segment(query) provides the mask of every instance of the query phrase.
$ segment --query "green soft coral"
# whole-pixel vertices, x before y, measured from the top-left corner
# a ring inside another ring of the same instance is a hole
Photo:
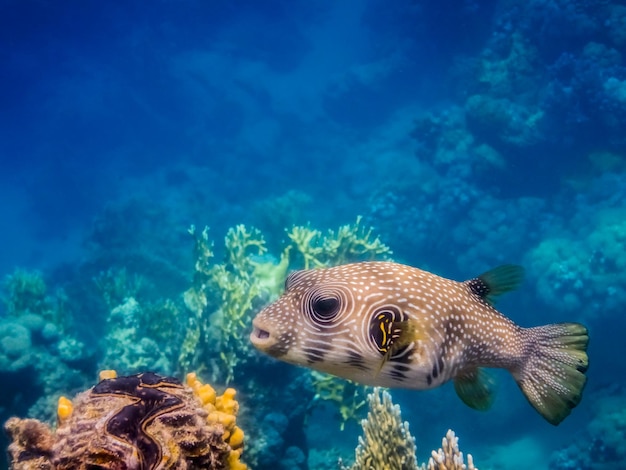
[[[245,362],[251,353],[250,345],[244,339],[244,334],[253,314],[255,306],[264,298],[273,298],[277,296],[288,269],[288,248],[283,253],[280,262],[276,263],[270,258],[264,258],[267,250],[263,234],[257,229],[239,225],[229,230],[224,238],[225,262],[213,263],[213,244],[208,235],[208,227],[199,234],[193,226],[188,232],[194,237],[196,258],[193,284],[184,294],[184,302],[191,315],[179,362],[180,368],[184,370],[195,369],[201,350],[213,351],[208,365],[227,383],[233,379],[236,367]]]

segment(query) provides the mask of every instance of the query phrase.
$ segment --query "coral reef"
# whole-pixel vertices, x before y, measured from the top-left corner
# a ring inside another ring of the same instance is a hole
[[[368,395],[369,410],[367,419],[362,420],[363,434],[356,449],[354,465],[347,467],[340,462],[341,470],[370,470],[374,469],[413,470],[478,470],[474,467],[472,456],[468,454],[468,464],[465,464],[463,455],[458,446],[458,439],[452,430],[448,430],[447,434],[442,440],[442,448],[436,451],[432,451],[431,456],[427,464],[418,465],[415,454],[416,448],[414,439],[410,433],[408,423],[402,421],[399,406],[392,403],[390,394],[375,387],[372,393]]]
[[[306,223],[307,219],[307,215],[311,213],[311,209],[313,205],[313,200],[310,195],[300,190],[292,189],[284,193],[259,200],[253,202],[251,212],[255,222],[255,226],[258,226],[264,234],[268,242],[268,246],[272,248],[280,247],[283,241],[285,227],[290,227]]]
[[[429,111],[417,117],[411,135],[417,145],[416,154],[420,161],[428,163],[438,170],[461,172],[465,174],[470,171],[476,177],[495,170],[502,170],[507,164],[502,154],[482,140],[473,135],[468,126],[468,110],[457,106],[452,106],[442,111]],[[473,95],[473,101],[479,101],[478,95]]]
[[[472,95],[467,100],[465,105],[467,125],[472,134],[479,138],[481,142],[485,143],[502,153],[513,150],[525,150],[546,138],[542,134],[541,124],[544,114],[541,110],[516,103],[506,98],[496,98],[486,95]]]
[[[612,150],[623,149],[626,144],[621,127],[626,110],[626,101],[621,98],[622,83],[626,77],[626,69],[623,63],[623,34],[620,30],[623,24],[626,7],[614,2],[571,0],[561,0],[553,2],[548,6],[543,0],[535,0],[517,5],[501,17],[500,43],[504,43],[511,35],[520,34],[537,50],[539,61],[532,67],[536,72],[547,71],[543,79],[534,81],[534,86],[527,88],[535,90],[536,101],[545,112],[550,127],[569,137],[570,141],[555,139],[559,147],[571,149],[579,159],[591,146],[606,147]]]
[[[550,460],[550,469],[560,470],[626,468],[626,394],[623,389],[599,392],[592,403],[592,415],[583,432],[566,447],[553,453]]]
[[[541,241],[527,254],[529,271],[536,282],[536,289],[542,300],[553,308],[563,311],[580,311],[586,315],[598,317],[619,311],[626,298],[624,286],[626,282],[626,232],[625,211],[621,208],[596,209],[587,217],[581,207],[579,218],[574,218],[571,223],[571,230],[565,230]]]
[[[234,422],[238,407],[232,390],[217,398],[212,388],[199,382],[195,376],[189,376],[187,387],[175,379],[151,373],[144,373],[138,375],[106,378],[89,390],[80,393],[71,400],[62,397],[59,401],[57,411],[58,426],[54,431],[45,423],[32,419],[11,418],[4,426],[13,441],[9,447],[12,468],[16,470],[43,469],[53,470],[98,468],[201,469],[245,470],[246,466],[239,461],[244,435]]]
[[[112,309],[121,304],[128,298],[132,297],[135,298],[139,297],[143,287],[146,283],[146,277],[137,273],[130,273],[125,266],[118,269],[110,268],[105,271],[100,272],[92,278],[108,309]]]
[[[5,280],[0,331],[0,380],[3,389],[0,412],[47,419],[62,388],[69,394],[86,388],[97,367],[113,367],[124,373],[153,369],[170,376],[197,369],[214,384],[240,383],[239,396],[255,395],[255,418],[248,418],[254,462],[269,467],[306,467],[307,442],[298,435],[311,408],[327,402],[349,430],[364,409],[364,390],[334,379],[276,365],[252,352],[245,337],[254,311],[278,294],[288,271],[392,255],[397,259],[461,278],[502,263],[521,262],[528,267],[528,282],[511,302],[513,315],[524,322],[570,320],[588,321],[607,351],[606,331],[618,338],[626,295],[626,132],[626,6],[623,1],[592,0],[462,1],[452,9],[439,2],[404,1],[390,6],[384,1],[362,2],[348,30],[361,47],[354,65],[337,49],[326,62],[341,60],[352,68],[311,88],[295,107],[314,112],[311,120],[289,112],[296,94],[287,81],[304,77],[329,40],[318,42],[322,21],[351,15],[329,15],[281,2],[271,25],[297,24],[296,43],[310,43],[316,55],[296,54],[281,64],[272,39],[259,50],[235,45],[241,27],[254,39],[254,20],[264,10],[259,7],[229,28],[227,6],[213,15],[220,24],[206,40],[210,50],[185,54],[187,35],[181,41],[170,37],[172,25],[153,29],[148,17],[130,50],[134,52],[152,33],[170,38],[170,47],[153,63],[131,60],[158,71],[163,83],[191,73],[184,83],[199,82],[187,91],[194,99],[210,90],[190,131],[198,135],[222,119],[249,140],[202,135],[189,155],[141,152],[141,160],[129,159],[118,174],[125,201],[111,203],[95,218],[78,265],[57,267],[50,275],[19,269]],[[592,450],[609,466],[622,464],[620,398],[596,411],[587,441],[575,448],[586,460],[567,457],[579,467],[591,466]],[[211,69],[234,74],[235,93],[219,98]],[[148,110],[184,110],[177,101],[162,96],[158,104],[131,98],[129,106]],[[61,226],[67,206],[55,213],[42,205],[40,215]],[[100,160],[124,160],[136,149],[133,143]],[[48,244],[33,248],[29,263],[45,262]],[[191,219],[210,224],[213,231],[192,228],[190,238],[184,230]],[[611,351],[597,355],[600,368],[620,359]],[[446,418],[446,400],[422,415]],[[59,420],[71,419],[72,402],[61,401]],[[102,177],[92,193],[105,198],[106,172],[95,172]],[[32,182],[23,188],[30,198],[46,191]],[[251,111],[267,114],[250,133]],[[20,213],[22,201],[6,196],[7,205]],[[140,177],[151,164],[161,176]],[[448,435],[442,449],[452,450],[455,438]],[[416,118],[411,139],[409,134],[409,113]],[[239,148],[229,154],[222,138]],[[127,133],[141,132],[142,119]],[[341,122],[357,123],[347,133]],[[290,7],[301,13],[291,22]],[[514,405],[501,412],[513,417]],[[619,379],[601,369],[599,376]],[[363,219],[343,219],[363,212]],[[80,218],[81,204],[71,214]],[[264,144],[246,147],[257,138]],[[58,157],[69,164],[66,151]],[[50,173],[45,166],[34,173]]]
[[[141,320],[145,315],[142,311],[142,306],[132,297],[128,297],[121,304],[112,309],[107,320],[107,331],[104,337],[104,353],[99,365],[100,369],[114,369],[123,374],[137,373],[142,370],[156,370],[165,373],[173,373],[173,366],[171,358],[173,354],[171,350],[174,343],[174,331],[171,331],[171,338],[166,341],[157,342],[158,338],[154,335],[150,335],[146,328],[142,327]]]
[[[298,455],[307,455],[310,449],[306,434],[311,411],[315,404],[311,375],[304,370],[275,363],[269,363],[262,366],[263,375],[252,371],[260,367],[248,368],[248,380],[242,381],[242,385],[247,388],[248,392],[241,390],[242,395],[254,396],[254,409],[245,410],[246,400],[242,404],[244,411],[242,418],[248,432],[249,440],[246,446],[246,462],[253,468],[266,468],[286,470],[303,470],[307,469],[306,461],[297,463]]]
[[[70,328],[71,317],[68,313],[67,308],[68,301],[64,292],[59,289],[52,295],[48,292],[48,288],[41,272],[16,269],[13,273],[6,277],[3,284],[3,292],[1,296],[8,317],[22,317],[32,315],[36,315],[55,327],[59,333]]]
[[[95,366],[94,354],[75,336],[67,299],[61,290],[51,295],[41,273],[17,270],[4,281],[2,297],[7,316],[0,318],[0,381],[3,385],[0,410],[0,420],[6,419],[9,413],[16,413],[48,419],[52,417],[52,403],[58,398],[61,389],[79,389],[87,386],[89,373]],[[0,436],[0,446],[4,437]]]

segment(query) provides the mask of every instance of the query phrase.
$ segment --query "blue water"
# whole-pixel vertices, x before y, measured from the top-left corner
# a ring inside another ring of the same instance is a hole
[[[195,259],[189,225],[209,226],[217,263],[224,262],[223,236],[238,223],[261,230],[267,244],[266,261],[277,260],[288,240],[284,229],[307,224],[324,232],[355,221],[359,215],[393,251],[393,259],[462,281],[505,262],[525,265],[527,277],[521,289],[502,298],[497,307],[523,327],[571,320],[585,323],[590,328],[590,371],[582,402],[560,426],[552,427],[531,409],[507,373],[497,374],[498,396],[492,411],[480,413],[463,406],[450,385],[428,392],[391,391],[417,442],[419,461],[424,462],[450,427],[480,469],[594,468],[592,463],[626,467],[623,314],[626,290],[626,2],[572,0],[480,1],[200,1],[111,2],[6,0],[0,6],[0,274],[5,280],[0,317],[0,421],[14,415],[52,419],[58,394],[71,395],[94,384],[98,370],[113,362],[139,337],[153,341],[126,365],[182,376],[178,352],[191,315],[182,302],[182,294],[192,285]],[[263,434],[274,447],[257,445],[257,468],[334,468],[338,455],[350,462],[361,430],[354,419],[341,431],[334,405],[314,403],[308,372],[252,354],[253,366],[241,365],[230,385],[240,390],[242,427],[248,431],[248,449]],[[208,340],[190,364],[221,388],[226,378],[206,356],[219,354]],[[124,320],[112,313],[131,292],[147,314],[139,320]],[[45,292],[20,289],[19,282],[45,281]],[[220,310],[220,290],[214,290],[205,315]],[[179,307],[177,311],[154,308],[169,299]],[[246,319],[271,299],[256,299]],[[123,278],[116,291],[110,283]],[[129,333],[125,343],[116,332]]]

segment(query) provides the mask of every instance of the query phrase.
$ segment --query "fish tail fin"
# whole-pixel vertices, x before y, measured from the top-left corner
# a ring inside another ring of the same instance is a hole
[[[532,406],[551,424],[557,425],[570,414],[571,410],[579,404],[586,381],[585,373],[588,367],[588,357],[586,352],[589,340],[587,327],[577,323],[561,323],[521,330],[526,338],[526,349],[528,353],[523,364],[511,371],[518,385]]]

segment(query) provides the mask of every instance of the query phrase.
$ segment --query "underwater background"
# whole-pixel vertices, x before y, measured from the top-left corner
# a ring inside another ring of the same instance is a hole
[[[493,409],[481,413],[464,406],[449,384],[430,391],[390,390],[416,440],[418,461],[426,461],[450,427],[479,469],[626,469],[626,343],[626,1],[593,0],[405,0],[89,1],[3,0],[0,4],[0,278],[0,420],[28,416],[54,422],[58,396],[70,396],[93,385],[102,368],[129,374],[148,370],[181,378],[191,370],[220,390],[234,386],[241,407],[238,422],[247,437],[242,460],[252,468],[335,469],[339,458],[352,462],[369,389],[278,362],[255,351],[248,342],[252,316],[280,294],[286,273],[309,265],[389,258],[459,280],[471,278],[501,263],[525,265],[525,284],[499,301],[498,309],[523,327],[565,321],[583,322],[590,330],[588,383],[581,403],[558,428],[547,424],[528,404],[508,373],[495,372],[499,389]]]

